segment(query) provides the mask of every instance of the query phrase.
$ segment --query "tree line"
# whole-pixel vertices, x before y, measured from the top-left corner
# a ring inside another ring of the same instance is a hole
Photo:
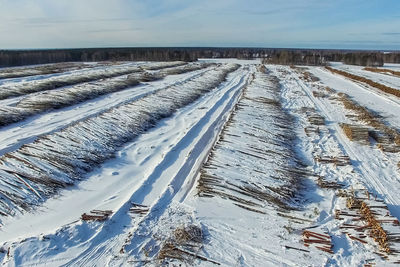
[[[374,51],[329,50],[319,49],[287,49],[265,48],[198,48],[194,47],[178,48],[163,48],[103,48],[69,49],[31,50],[0,50],[0,67],[66,62],[117,61],[194,61],[200,58],[230,58],[247,59],[262,58],[264,63],[294,65],[324,65],[328,62],[333,61],[339,61],[349,64],[368,66],[381,66],[385,63],[400,63],[400,52],[394,52],[386,53]]]

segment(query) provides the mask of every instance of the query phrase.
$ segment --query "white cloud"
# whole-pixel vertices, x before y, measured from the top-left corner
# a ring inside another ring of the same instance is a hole
[[[383,21],[364,18],[360,21],[351,22],[353,14],[364,2],[360,0],[339,0],[335,1],[317,0],[195,0],[191,1],[179,0],[112,0],[35,0],[0,0],[0,48],[43,48],[76,47],[127,46],[248,46],[308,46],[329,44],[330,40],[346,45],[350,41],[372,41],[379,38],[386,40],[391,45],[395,45],[394,35],[383,35],[384,32],[398,32],[399,18]],[[351,33],[359,33],[361,36],[351,36]]]

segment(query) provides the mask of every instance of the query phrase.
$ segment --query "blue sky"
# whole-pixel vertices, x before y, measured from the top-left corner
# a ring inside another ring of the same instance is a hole
[[[0,49],[93,47],[134,46],[226,46],[271,47],[327,48],[334,48],[400,50],[400,0],[164,0],[0,0]]]

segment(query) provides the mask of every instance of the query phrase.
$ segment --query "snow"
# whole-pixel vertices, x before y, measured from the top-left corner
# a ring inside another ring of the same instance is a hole
[[[386,63],[385,63],[383,67],[380,68],[389,69],[396,71],[400,70],[400,64]]]
[[[372,206],[387,205],[388,211],[376,210],[382,218],[400,219],[399,154],[380,151],[374,141],[364,144],[348,140],[341,127],[341,123],[357,124],[372,128],[356,118],[353,111],[347,110],[339,100],[339,93],[346,93],[352,100],[374,112],[389,127],[400,130],[400,100],[364,85],[334,74],[321,67],[292,68],[287,66],[266,65],[265,71],[257,60],[206,59],[200,61],[219,64],[177,75],[167,75],[164,79],[150,82],[64,108],[36,115],[24,121],[0,128],[1,190],[11,190],[3,170],[25,172],[25,176],[14,176],[14,184],[23,189],[12,191],[28,203],[35,198],[35,206],[29,212],[9,206],[14,216],[1,216],[0,239],[0,261],[7,266],[35,265],[42,266],[149,266],[168,265],[213,266],[215,261],[223,266],[358,266],[369,263],[384,266],[396,265],[399,255],[395,253],[386,260],[376,254],[379,246],[371,237],[363,237],[367,245],[349,237],[360,234],[354,230],[343,231],[343,225],[357,223],[362,226],[362,221],[354,222],[351,217],[337,218],[337,211],[357,213],[346,208],[346,198],[340,195],[350,192],[362,198],[369,191],[372,197],[364,201]],[[33,158],[20,153],[26,143],[32,152],[51,142],[58,152],[83,155],[88,149],[93,157],[105,157],[98,164],[83,172],[85,162],[76,157],[70,173],[46,164],[45,157],[53,155],[54,151],[41,154],[44,158]],[[168,242],[172,242],[175,230],[183,226],[201,229],[204,239],[190,247],[180,243],[175,245],[186,252],[185,260],[160,258],[159,254]],[[74,182],[70,186],[45,194],[47,187],[25,177],[36,174],[36,168],[48,173],[54,180]],[[329,236],[332,244],[332,254],[318,249],[318,245],[305,246],[303,233],[306,229]],[[390,85],[398,81],[390,75],[369,73],[357,67],[334,64],[335,67]],[[107,220],[99,222],[82,221],[79,216],[96,209],[114,211]],[[316,159],[326,157],[350,158],[343,164],[326,163]],[[26,167],[24,162],[3,158],[7,154],[24,156],[32,164]],[[399,226],[383,223],[384,229],[391,233],[399,233]],[[321,181],[342,186],[342,190],[320,186]],[[320,80],[313,81],[303,78],[306,70]],[[83,140],[81,146],[76,146],[67,139]],[[153,126],[137,130],[146,120]],[[218,78],[229,72],[224,82]],[[131,125],[132,117],[141,123]],[[391,247],[398,249],[398,243],[392,242]],[[233,64],[241,67],[233,72]],[[42,79],[52,79],[50,74]]]

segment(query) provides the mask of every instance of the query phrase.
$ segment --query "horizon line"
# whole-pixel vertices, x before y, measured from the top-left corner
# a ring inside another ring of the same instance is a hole
[[[19,48],[15,49],[11,48],[0,48],[0,52],[9,51],[48,51],[55,50],[53,51],[66,50],[83,50],[106,49],[256,49],[258,50],[267,49],[274,50],[272,49],[281,50],[312,50],[335,51],[362,51],[385,52],[400,52],[400,49],[376,49],[354,48],[316,48],[310,47],[306,48],[292,47],[273,47],[251,46],[103,46],[96,47],[70,47],[48,48]]]

